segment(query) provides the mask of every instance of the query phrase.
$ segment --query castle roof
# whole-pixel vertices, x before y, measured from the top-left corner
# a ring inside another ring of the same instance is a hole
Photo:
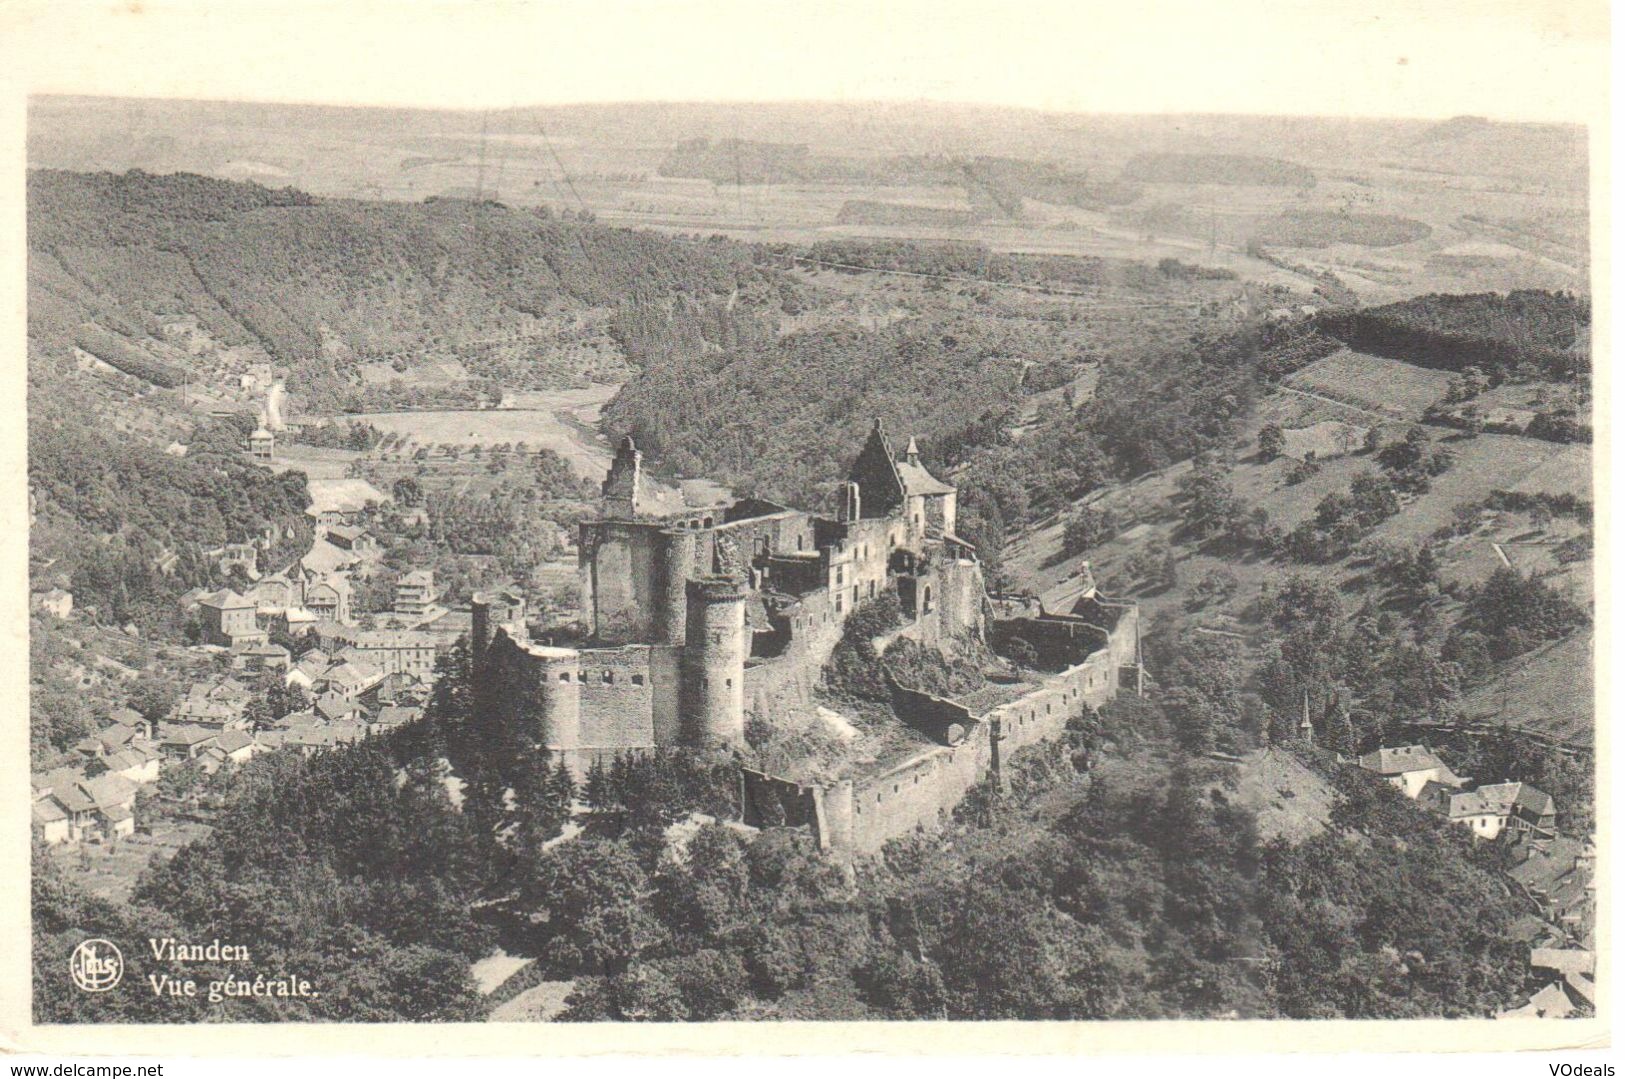
[[[955,488],[938,480],[922,465],[914,461],[904,460],[895,462],[895,467],[905,493],[909,495],[922,496],[936,496],[955,493]],[[910,441],[911,455],[917,455],[917,451],[913,450],[914,440]]]

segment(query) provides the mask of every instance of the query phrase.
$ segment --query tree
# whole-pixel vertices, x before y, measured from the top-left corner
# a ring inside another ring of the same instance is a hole
[[[584,837],[551,849],[519,869],[520,901],[532,911],[546,916],[546,954],[550,963],[573,973],[614,975],[624,972],[637,957],[666,938],[666,932],[651,910],[652,885],[629,846],[624,841]]]
[[[1276,459],[1285,451],[1285,437],[1282,428],[1274,422],[1263,425],[1258,435],[1259,453],[1263,460],[1268,461]]]
[[[1063,531],[1063,551],[1068,557],[1081,554],[1103,542],[1116,530],[1115,516],[1111,511],[1082,505],[1067,515]]]

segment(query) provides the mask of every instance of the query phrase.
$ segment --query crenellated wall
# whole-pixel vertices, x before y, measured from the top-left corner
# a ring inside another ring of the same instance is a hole
[[[940,824],[974,786],[990,775],[996,778],[1010,756],[1028,746],[1060,737],[1070,719],[1111,699],[1118,691],[1122,672],[1138,663],[1137,607],[1119,604],[1115,628],[1109,633],[1096,632],[1097,647],[1081,660],[1021,697],[974,717],[958,703],[904,687],[893,687],[900,716],[935,739],[951,743],[929,749],[879,775],[811,788],[816,817],[811,823],[822,847],[872,854],[892,839]],[[1075,632],[1045,625],[1066,640],[1075,640]]]

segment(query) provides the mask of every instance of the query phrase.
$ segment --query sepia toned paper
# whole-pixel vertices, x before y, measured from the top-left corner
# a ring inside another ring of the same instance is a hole
[[[777,339],[844,326],[873,336],[918,315],[1001,329],[1012,352],[1033,346],[1010,327],[1021,321],[1068,323],[1042,304],[1106,319],[1097,337],[1056,330],[1073,352],[1015,357],[1019,380],[1045,376],[1039,360],[1061,362],[1066,372],[999,445],[1018,447],[1028,431],[1065,405],[1077,409],[1094,384],[1076,381],[1109,354],[1161,335],[1194,341],[1197,321],[1232,328],[1318,326],[1346,306],[1351,311],[1432,294],[1572,293],[1589,301],[1589,357],[1608,357],[1611,343],[1611,133],[1605,100],[1610,14],[1602,4],[131,4],[0,8],[7,171],[0,204],[7,239],[6,326],[11,422],[4,425],[1,496],[13,726],[6,797],[0,798],[8,887],[0,913],[16,946],[0,952],[4,1047],[17,1053],[302,1056],[1240,1053],[1365,1050],[1496,1051],[1593,1047],[1609,1044],[1611,755],[1610,363],[1594,363],[1587,383],[1449,391],[1467,395],[1427,414],[1428,445],[1446,447],[1449,460],[1431,477],[1439,518],[1412,538],[1449,530],[1451,498],[1462,503],[1507,488],[1555,493],[1561,485],[1586,502],[1584,527],[1559,513],[1542,537],[1475,521],[1484,560],[1460,578],[1464,590],[1494,571],[1494,559],[1516,569],[1520,543],[1531,544],[1541,573],[1585,601],[1584,621],[1541,644],[1562,656],[1521,680],[1481,675],[1480,729],[1503,723],[1578,749],[1574,759],[1595,763],[1594,917],[1561,919],[1535,945],[1587,955],[1581,989],[1595,998],[1588,1010],[1560,972],[1544,980],[1590,1016],[1562,1019],[1442,1018],[1424,1011],[1399,1020],[1249,1018],[1243,997],[1230,1013],[1177,1009],[1160,1019],[892,1018],[871,994],[861,1020],[803,1017],[823,1007],[810,986],[773,996],[754,988],[723,1019],[702,1022],[518,1022],[392,1023],[278,1021],[279,1000],[295,1001],[327,983],[301,965],[266,967],[227,933],[87,940],[67,959],[37,943],[29,840],[43,829],[27,710],[40,709],[41,670],[31,669],[30,618],[54,618],[51,633],[106,642],[106,621],[81,606],[59,618],[45,597],[53,569],[30,557],[30,528],[58,543],[65,497],[29,473],[30,440],[52,408],[81,409],[104,417],[103,434],[157,455],[179,418],[241,412],[255,421],[231,468],[256,468],[254,438],[274,428],[273,466],[306,470],[339,492],[361,476],[341,463],[322,474],[315,442],[283,437],[285,418],[346,420],[332,397],[282,396],[283,371],[320,356],[358,395],[352,411],[409,434],[424,457],[361,455],[391,479],[412,475],[431,487],[453,471],[474,492],[493,447],[537,439],[589,482],[582,524],[554,528],[545,562],[572,570],[581,559],[580,639],[510,617],[497,571],[454,596],[412,592],[406,569],[390,570],[394,616],[421,615],[424,603],[464,613],[499,642],[477,674],[502,706],[522,710],[507,667],[541,675],[550,761],[574,768],[578,794],[599,764],[620,752],[734,744],[743,762],[736,815],[752,836],[784,826],[846,881],[850,898],[867,886],[887,839],[920,845],[951,826],[953,814],[991,773],[1010,792],[1008,754],[1063,738],[1065,715],[1144,695],[1161,706],[1174,679],[1147,662],[1142,636],[1167,635],[1173,619],[1191,640],[1263,633],[1241,618],[1241,596],[1313,569],[1312,558],[1202,552],[1187,536],[1160,546],[1153,558],[1128,542],[1089,541],[1106,552],[1097,593],[1089,562],[1061,549],[1063,524],[1085,495],[1012,528],[1003,590],[992,583],[993,567],[955,535],[953,491],[960,515],[976,500],[932,437],[969,426],[981,401],[968,379],[957,403],[943,405],[940,387],[920,386],[921,411],[901,425],[868,415],[831,416],[850,436],[829,450],[836,470],[799,467],[822,458],[827,431],[788,434],[769,422],[690,435],[683,409],[722,408],[732,399],[719,389],[713,398],[683,397],[708,377],[702,358],[756,346],[696,332],[692,373],[671,381],[672,444],[758,483],[789,475],[823,500],[719,503],[697,473],[659,448],[607,439],[604,409],[635,375],[606,342],[659,324],[618,282],[602,298],[550,307],[513,279],[481,267],[457,278],[459,256],[542,272],[512,231],[478,235],[461,255],[407,267],[400,260],[388,287],[434,278],[444,328],[401,312],[374,278],[349,291],[336,278],[307,294],[334,297],[309,324],[197,258],[206,244],[242,242],[215,221],[153,239],[152,221],[186,216],[161,205],[177,172],[271,193],[262,212],[303,205],[290,190],[357,209],[355,232],[333,243],[356,254],[356,278],[373,273],[369,243],[395,226],[391,214],[465,213],[477,231],[482,203],[648,235],[650,279],[674,237],[721,237],[773,252],[759,262],[792,281],[817,281],[817,301],[769,307]],[[1360,350],[1281,382],[1304,405],[1275,425],[1285,448],[1266,455],[1259,425],[1234,428],[1215,451],[1238,492],[1261,491],[1294,527],[1311,516],[1323,482],[1322,468],[1338,476],[1421,425],[1424,407],[1440,404],[1449,375]],[[838,624],[868,599],[895,590],[904,610],[887,642],[953,651],[956,633],[982,643],[1007,678],[971,689],[902,687],[894,675],[889,706],[911,716],[885,750],[839,766],[800,770],[764,752],[777,716],[829,725],[821,753],[870,720],[806,686],[818,680],[839,635],[812,628],[820,612]],[[1340,737],[1332,719],[1353,733],[1362,702],[1303,693],[1301,729],[1293,707],[1270,702],[1257,742],[1207,744],[1194,757],[1251,777],[1199,784],[1212,805],[1250,797],[1249,810],[1294,842],[1327,829],[1324,819],[1292,832],[1299,801],[1331,787],[1302,780],[1295,745]],[[271,723],[226,740],[188,717],[159,723],[194,730],[226,776],[251,767],[251,754],[309,747],[341,755],[353,726],[358,742],[384,732],[383,710],[419,706],[340,701],[344,677],[328,666],[309,727]],[[139,983],[149,972],[184,978],[192,961],[215,978],[276,983],[255,1022],[143,1023],[97,1017],[103,993],[160,994]],[[236,637],[224,621],[198,614],[198,637],[129,637],[133,651],[183,687],[241,671],[243,648],[271,643],[266,627],[245,622]],[[1409,783],[1467,828],[1476,815],[1514,829],[1521,810],[1532,829],[1552,828],[1536,796],[1496,788],[1505,776],[1436,774]],[[78,888],[124,873],[115,904],[126,902],[145,847],[73,839],[52,857]],[[851,266],[840,242],[897,241],[938,250],[977,246],[982,264],[948,271]],[[998,278],[987,261],[1004,255],[1108,260],[1120,277],[1070,286],[1054,277]],[[133,790],[159,788],[145,773],[130,782],[133,824],[146,837],[155,818],[167,846],[210,834],[195,798],[185,815],[137,799]],[[144,354],[185,375],[139,367],[157,402],[119,406],[131,382],[95,353],[109,338],[162,342]],[[125,176],[118,224],[73,233],[85,190],[75,173]],[[1567,392],[1583,401],[1591,435],[1559,452],[1527,426]],[[762,302],[747,291],[660,299],[661,318],[728,321],[737,306]],[[1173,605],[1147,580],[1170,544],[1181,549],[1179,590],[1210,570],[1216,598]],[[664,521],[658,534],[691,532],[697,544],[653,555],[647,581],[618,545],[643,532],[621,525]],[[300,593],[322,621],[360,627],[366,601],[325,597],[334,572],[312,570]],[[83,696],[97,724],[116,696],[105,643],[76,654],[85,661]],[[111,837],[124,817],[106,783],[70,795],[51,791],[76,829],[74,798],[87,798],[86,820]],[[456,397],[470,365],[522,380],[499,390],[542,395],[544,405],[515,407],[507,391],[473,403]],[[50,219],[30,218],[28,185],[40,170],[63,170],[65,191]],[[760,674],[810,640],[825,651],[782,685]],[[1148,460],[1099,484],[1109,497],[1184,460]],[[411,380],[420,397],[405,400],[399,377],[421,361],[464,365],[441,380]],[[1054,653],[1021,635],[1099,633],[1103,644]],[[181,310],[179,266],[207,280],[207,310]],[[212,569],[197,579],[241,581],[201,539],[182,555]],[[1253,455],[1303,461],[1306,479],[1269,481]],[[1134,767],[1167,754],[1089,745],[1089,763],[1132,761]],[[227,338],[226,323],[276,328],[265,333],[286,355]],[[72,1022],[38,1022],[38,1000],[76,994]],[[524,363],[569,366],[568,379],[542,389],[525,381]],[[403,685],[434,660],[387,644]],[[192,751],[149,740],[155,773]],[[942,961],[929,941],[897,948],[924,968]],[[1481,448],[1528,442],[1516,469]],[[92,270],[74,248],[122,248]],[[313,542],[348,524],[313,513]],[[1563,561],[1551,554],[1565,539],[1597,552]],[[1021,481],[1041,497],[1049,476],[1030,463]],[[827,582],[787,583],[821,557]],[[1354,765],[1387,743],[1336,747]],[[622,390],[623,416],[658,407]],[[919,347],[953,355],[951,328]],[[1052,617],[1061,596],[1088,631]],[[544,1010],[556,1015],[571,990],[564,978]],[[134,960],[166,937],[183,950]],[[1506,644],[1519,671],[1536,647]],[[814,401],[824,395],[784,376],[790,392]],[[923,779],[942,790],[929,798],[903,791]],[[53,644],[53,671],[80,669]],[[1064,787],[1067,806],[1085,805],[1085,787]],[[1275,925],[1249,928],[1259,939],[1288,939]],[[926,310],[940,288],[960,306]],[[1429,957],[1397,956],[1408,977]],[[973,362],[996,364],[1004,357],[990,344]],[[594,703],[637,692],[637,707]],[[1455,618],[1456,591],[1432,595]],[[50,233],[57,247],[30,246],[29,234]],[[146,768],[145,758],[120,756],[116,768]],[[1292,510],[1293,486],[1317,495]],[[1509,902],[1534,902],[1507,883]],[[454,503],[471,519],[480,502]]]

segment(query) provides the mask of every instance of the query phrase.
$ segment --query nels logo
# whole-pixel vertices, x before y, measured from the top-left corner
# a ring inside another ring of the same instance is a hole
[[[115,945],[104,939],[97,938],[84,941],[77,946],[70,957],[70,973],[75,984],[80,990],[93,993],[106,991],[115,987],[121,979],[124,965],[121,952]]]

